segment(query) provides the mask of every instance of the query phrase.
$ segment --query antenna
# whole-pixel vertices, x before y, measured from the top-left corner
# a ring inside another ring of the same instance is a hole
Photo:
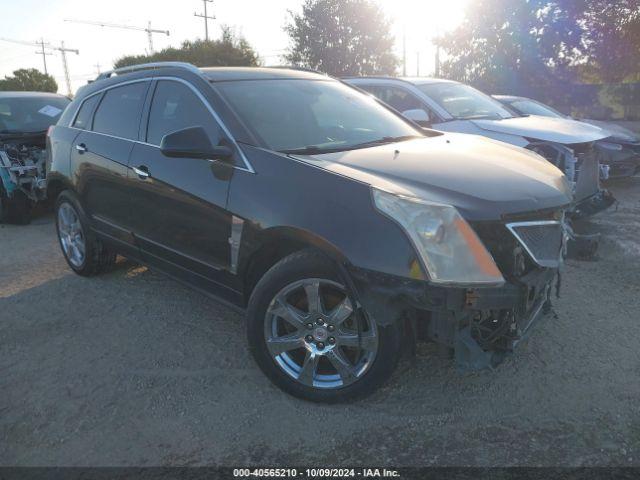
[[[169,37],[170,33],[168,30],[156,29],[151,28],[151,21],[149,21],[147,27],[142,27],[126,25],[95,21],[90,21],[70,19],[65,19],[66,22],[86,24],[104,27],[116,28],[132,30],[143,31],[147,33],[149,48],[149,54],[153,54],[154,52],[152,33],[158,33],[163,34]]]
[[[208,20],[211,19],[211,20],[215,19],[215,16],[208,16],[207,9],[207,4],[209,3],[213,4],[213,0],[200,0],[203,2],[204,10],[204,14],[202,14],[194,13],[194,16],[203,18],[204,19],[205,31],[205,39],[208,43],[209,40],[208,25]]]

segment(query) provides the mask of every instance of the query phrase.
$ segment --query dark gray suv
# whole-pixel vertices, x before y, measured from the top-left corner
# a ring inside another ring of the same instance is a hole
[[[111,72],[82,88],[50,135],[49,194],[56,194],[57,230],[63,253],[71,269],[81,275],[94,275],[111,266],[117,253],[172,275],[246,312],[249,346],[260,368],[274,383],[291,394],[315,401],[340,401],[370,393],[391,374],[402,351],[415,340],[435,341],[450,349],[461,369],[493,366],[514,347],[549,304],[551,287],[561,261],[563,238],[563,209],[571,202],[571,192],[562,172],[533,153],[476,137],[423,130],[374,99],[332,78],[304,71],[262,68],[196,68],[190,65],[169,63],[137,66]]]

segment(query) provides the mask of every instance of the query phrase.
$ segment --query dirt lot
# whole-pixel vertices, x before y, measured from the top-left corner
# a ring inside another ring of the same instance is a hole
[[[565,269],[562,298],[555,303],[557,318],[549,317],[539,324],[528,341],[496,371],[458,376],[449,360],[434,356],[430,348],[421,348],[415,361],[404,361],[389,385],[368,399],[348,406],[319,406],[290,398],[271,385],[255,366],[246,349],[242,316],[163,276],[126,262],[105,276],[87,279],[72,275],[59,252],[51,216],[40,216],[28,227],[0,226],[0,465],[230,465],[237,464],[397,465],[640,465],[640,178],[612,187],[621,202],[618,211],[597,218],[590,227],[604,233],[599,259],[591,262],[570,261]]]

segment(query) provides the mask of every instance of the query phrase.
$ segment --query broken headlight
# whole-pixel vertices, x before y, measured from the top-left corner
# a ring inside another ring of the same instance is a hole
[[[483,285],[492,286],[504,284],[504,279],[492,257],[474,231],[453,206],[437,204],[410,197],[396,195],[373,188],[373,198],[377,209],[394,220],[402,226],[412,241],[432,282],[446,284]]]

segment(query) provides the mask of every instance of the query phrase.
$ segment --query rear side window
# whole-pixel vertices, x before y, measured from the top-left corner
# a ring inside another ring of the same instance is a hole
[[[211,113],[202,101],[189,87],[176,81],[162,80],[157,83],[150,111],[147,132],[147,142],[154,145],[159,145],[164,135],[189,127],[200,126],[208,133],[213,145],[219,144],[221,139],[221,133],[218,125]]]
[[[140,82],[113,88],[106,92],[95,114],[93,126],[93,131],[129,139],[137,139],[140,119],[146,93],[148,86],[148,82]]]
[[[91,116],[94,110],[94,109],[100,98],[99,93],[90,97],[84,101],[79,111],[72,126],[80,129],[90,129]]]

